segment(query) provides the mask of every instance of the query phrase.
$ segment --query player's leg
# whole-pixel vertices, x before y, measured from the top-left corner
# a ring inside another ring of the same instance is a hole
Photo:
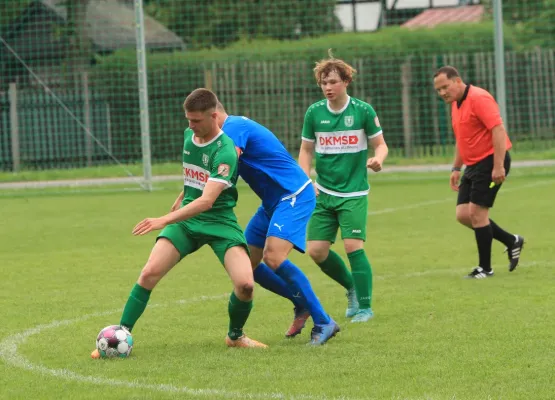
[[[173,224],[166,227],[158,237],[156,242],[146,263],[141,272],[137,282],[133,287],[126,303],[119,324],[131,331],[138,320],[146,309],[151,293],[154,288],[157,284],[180,260],[184,256],[192,252],[196,249],[196,244],[186,233],[183,226],[179,224]],[[91,354],[91,358],[101,358],[99,353],[96,348]]]
[[[505,245],[509,256],[509,271],[514,270],[518,264],[520,256],[524,243],[524,238],[518,235],[514,235],[505,231],[500,227],[490,218],[489,221],[492,229],[493,239],[497,240]],[[459,188],[458,204],[456,208],[456,218],[461,224],[471,229],[473,229],[470,213],[470,205],[469,207],[471,185],[470,180],[465,180],[464,175]],[[506,162],[505,166],[507,173],[510,168],[510,157],[508,163]],[[499,186],[492,188],[488,188],[488,190],[497,193]]]
[[[364,242],[366,239],[366,222],[368,210],[368,196],[364,196],[354,198],[338,199],[337,213],[345,248],[350,264],[359,307],[359,309],[353,317],[352,322],[366,322],[374,316],[371,308],[373,285],[373,279],[372,268],[364,249]]]
[[[467,277],[479,279],[493,276],[493,272],[491,268],[491,250],[493,237],[491,227],[489,223],[489,212],[487,204],[487,199],[489,195],[491,176],[491,170],[484,169],[484,160],[480,163],[466,168],[460,184],[457,202],[457,218],[460,222],[466,218],[470,219],[470,226],[474,231],[478,252],[479,263],[477,267],[475,267]],[[467,207],[467,215],[464,215],[464,206]]]
[[[513,234],[506,231],[499,226],[492,220],[490,218],[490,223],[492,230],[493,238],[506,246],[506,250],[508,254],[509,263],[508,268],[511,273],[517,266],[519,262],[521,253],[525,242],[523,237],[517,234]],[[507,176],[509,174],[511,166],[511,160],[510,155],[507,151],[504,163],[506,174]],[[491,207],[492,207],[501,185],[497,185],[490,189],[491,195]]]
[[[263,250],[270,220],[263,208],[261,206],[246,226],[245,235],[249,248],[251,265],[252,265],[255,282],[264,288],[278,295],[288,299],[293,303],[296,310],[304,311],[303,305],[295,298],[294,298],[285,281],[280,277],[270,268],[262,262],[263,254]]]
[[[316,296],[305,274],[287,258],[291,250],[295,248],[299,251],[304,252],[306,243],[306,227],[315,206],[315,192],[309,187],[294,198],[282,201],[276,208],[272,216],[263,255],[265,263],[284,279],[295,296],[300,298],[309,310],[315,325],[312,332],[312,344],[317,345],[323,344],[339,331],[339,327],[328,315],[324,310],[319,300]]]
[[[478,163],[474,168],[472,176],[472,185],[470,193],[470,202],[469,204],[470,216],[475,235],[479,256],[479,265],[467,276],[471,278],[483,278],[493,276],[493,270],[491,266],[491,255],[492,243],[494,236],[493,226],[489,218],[489,209],[493,207],[497,194],[500,189],[502,184],[491,187],[491,175],[493,167],[493,156],[490,156]],[[512,271],[517,266],[524,241],[521,237],[509,234],[500,228],[494,222],[495,228],[495,235],[507,241],[507,245],[516,248],[514,260],[509,250],[509,270]],[[510,169],[510,157],[507,152],[505,163],[506,174]],[[511,245],[510,241],[510,236],[514,237]]]
[[[315,210],[311,217],[308,227],[308,252],[312,259],[321,269],[324,273],[344,287],[347,290],[353,289],[354,285],[351,274],[341,257],[330,248],[335,241],[339,224],[336,211],[334,208],[335,199],[331,196],[321,192],[318,197]]]
[[[489,221],[489,211],[487,207],[482,205],[471,202],[469,205],[471,220],[475,235],[477,246],[479,259],[478,266],[467,276],[471,278],[479,278],[477,279],[493,276],[493,271],[491,265],[491,253],[493,237],[493,233]]]
[[[182,257],[196,250],[196,244],[187,234],[186,230],[182,224],[173,224],[168,226],[161,232],[145,265],[141,272],[137,282],[133,288],[124,308],[120,323],[131,331],[135,324],[146,308],[151,292],[159,281],[177,264]]]
[[[342,258],[330,248],[335,241],[339,224],[334,207],[335,202],[333,197],[321,192],[318,197],[315,210],[311,217],[308,227],[308,252],[312,259],[320,268],[324,273],[337,282],[346,289],[348,304],[346,312],[346,317],[352,317],[358,310],[358,302],[353,279],[351,274]]]
[[[263,257],[263,249],[258,247],[254,247],[249,244],[250,259],[253,270],[254,278],[257,283],[268,290],[290,300],[294,306],[294,317],[292,322],[285,334],[286,338],[292,338],[299,334],[304,328],[309,317],[310,313],[300,298],[294,297],[286,282],[280,277],[270,268],[265,263],[261,262]]]
[[[209,242],[209,244],[224,266],[233,284],[234,289],[230,296],[228,305],[229,323],[229,327],[226,339],[226,344],[230,347],[253,347],[266,348],[267,346],[248,337],[244,334],[243,329],[252,309],[253,302],[254,282],[253,274],[245,239],[238,225],[236,226],[224,226],[218,227],[219,231],[214,239]]]
[[[457,197],[456,214],[456,218],[459,223],[471,229],[472,229],[472,224],[470,216],[470,210],[469,206],[470,200],[470,194],[472,185],[470,180],[466,174],[464,174],[460,182]]]

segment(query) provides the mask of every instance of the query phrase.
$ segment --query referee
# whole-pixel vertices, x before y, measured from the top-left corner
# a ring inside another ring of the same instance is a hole
[[[466,277],[478,279],[490,277],[494,275],[491,265],[491,252],[493,238],[506,245],[509,259],[509,272],[517,267],[524,243],[524,237],[506,232],[489,218],[489,209],[493,206],[496,196],[510,169],[511,159],[508,151],[512,146],[507,134],[496,102],[491,94],[482,88],[465,84],[456,68],[445,65],[434,74],[434,87],[438,94],[446,103],[451,104],[452,114],[452,125],[456,139],[455,156],[450,179],[450,187],[458,193],[456,216],[460,223],[474,230],[479,256],[479,265]],[[466,166],[461,180],[461,166]]]

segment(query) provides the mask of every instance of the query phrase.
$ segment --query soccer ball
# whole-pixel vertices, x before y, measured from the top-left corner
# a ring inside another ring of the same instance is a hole
[[[112,325],[101,330],[97,337],[96,346],[102,358],[125,358],[129,356],[133,347],[133,339],[131,333],[125,327],[117,325]]]

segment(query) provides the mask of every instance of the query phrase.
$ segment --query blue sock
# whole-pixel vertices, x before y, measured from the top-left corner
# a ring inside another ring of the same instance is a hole
[[[305,275],[301,270],[288,260],[286,260],[276,269],[275,273],[281,277],[287,283],[289,288],[292,293],[295,293],[303,298],[309,310],[314,323],[318,325],[326,324],[330,324],[330,317],[325,312],[320,302],[312,289],[310,283]]]
[[[306,309],[298,299],[293,297],[292,293],[289,289],[287,283],[270,268],[265,263],[260,263],[254,271],[254,281],[264,288],[280,296],[290,300],[297,308],[302,308]]]

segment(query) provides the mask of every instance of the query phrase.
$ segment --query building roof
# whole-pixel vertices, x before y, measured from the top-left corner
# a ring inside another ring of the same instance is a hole
[[[56,59],[62,56],[67,46],[67,42],[56,26],[65,24],[67,20],[66,0],[34,0],[16,21],[7,27],[4,37],[9,44],[22,57],[27,60],[44,59],[50,58]],[[87,10],[86,19],[86,33],[90,40],[94,50],[98,52],[110,52],[120,49],[136,47],[135,32],[135,12],[131,6],[116,0],[90,0]],[[145,45],[146,49],[167,50],[183,50],[186,46],[182,39],[150,16],[144,15],[145,33]]]
[[[423,27],[433,27],[440,24],[472,22],[479,22],[482,18],[484,14],[484,7],[481,5],[474,5],[470,6],[466,6],[445,8],[429,9],[424,11],[400,26],[408,28]]]
[[[444,7],[452,7],[467,4],[479,4],[479,0],[387,0],[386,3],[388,9],[392,9],[394,4],[396,9],[414,9]]]
[[[136,43],[135,36],[135,13],[134,8],[118,0],[90,0],[87,10],[87,33],[95,46],[102,51],[111,51],[123,48],[134,47]],[[184,49],[184,43],[182,39],[150,16],[144,15],[145,33],[145,44],[148,49]],[[66,0],[36,0],[57,13],[62,19],[67,20],[67,10],[65,6]]]

